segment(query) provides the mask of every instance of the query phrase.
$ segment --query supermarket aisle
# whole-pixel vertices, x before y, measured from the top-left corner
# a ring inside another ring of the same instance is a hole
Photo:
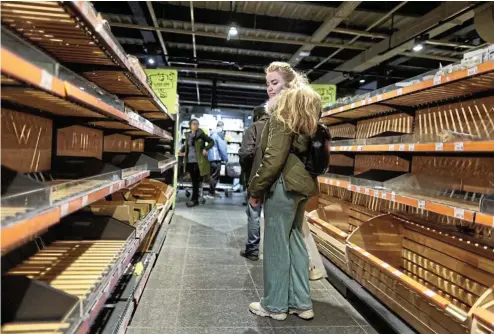
[[[307,322],[291,316],[285,321],[280,322],[252,315],[248,310],[249,303],[258,300],[263,290],[262,261],[252,262],[239,256],[239,249],[243,246],[246,233],[246,220],[241,195],[231,199],[225,199],[190,209],[185,207],[184,201],[179,202],[167,239],[128,331],[132,334],[139,333],[209,333],[228,334],[281,333],[372,334],[376,333],[356,311],[325,281],[312,282],[312,293],[316,318],[312,321]]]

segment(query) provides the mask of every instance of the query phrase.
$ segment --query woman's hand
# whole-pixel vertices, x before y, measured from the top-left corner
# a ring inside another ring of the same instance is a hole
[[[207,150],[203,149],[202,154],[203,156],[207,156],[208,152],[207,154]]]
[[[249,199],[249,204],[250,204],[252,208],[254,208],[258,207],[261,203],[261,201],[257,199],[256,199],[251,196]]]

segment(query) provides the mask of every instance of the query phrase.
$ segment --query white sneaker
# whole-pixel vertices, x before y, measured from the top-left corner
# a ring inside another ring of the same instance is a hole
[[[261,305],[260,302],[254,302],[249,305],[249,310],[254,314],[263,317],[269,317],[275,320],[283,321],[287,318],[287,314],[285,313],[276,313],[265,310]]]
[[[289,312],[289,314],[295,315],[304,320],[312,320],[314,317],[314,313],[312,309],[306,310],[290,309]]]
[[[324,274],[325,274],[322,270],[316,269],[315,268],[309,271],[309,280],[314,281],[320,280],[320,279],[324,278]]]

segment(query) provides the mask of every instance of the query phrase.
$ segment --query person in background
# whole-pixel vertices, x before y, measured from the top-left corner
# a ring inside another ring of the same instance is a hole
[[[317,182],[305,168],[305,164],[311,137],[316,131],[320,112],[322,107],[321,97],[309,86],[306,78],[294,70],[289,63],[273,62],[266,70],[267,90],[269,98],[267,110],[271,115],[264,128],[261,138],[262,162],[256,174],[251,180],[248,190],[250,194],[249,203],[254,210],[264,202],[265,223],[264,232],[264,295],[259,302],[254,302],[249,305],[249,310],[259,316],[270,317],[276,320],[285,320],[288,312],[306,320],[314,318],[309,281],[309,258],[304,239],[303,228],[305,207],[309,198],[317,192]]]
[[[225,140],[225,133],[223,130],[224,126],[224,122],[218,121],[216,130],[212,133],[211,137],[214,141],[214,145],[208,152],[208,159],[210,163],[211,169],[211,175],[209,193],[209,198],[220,198],[221,200],[221,195],[216,193],[216,187],[219,181],[222,163],[221,161],[228,162],[227,144]]]
[[[253,114],[253,124],[251,124],[244,134],[241,147],[239,151],[240,163],[245,174],[245,178],[248,185],[256,173],[261,163],[262,157],[260,146],[261,135],[265,124],[269,117],[265,110],[264,104],[255,108]],[[260,231],[260,223],[262,208],[262,203],[254,208],[247,202],[248,234],[247,242],[245,248],[240,251],[240,255],[256,262],[259,257]]]
[[[192,119],[189,123],[191,131],[186,133],[185,134],[185,143],[181,150],[184,154],[184,167],[190,175],[192,182],[192,187],[193,189],[191,198],[192,199],[185,204],[189,207],[197,206],[199,203],[199,188],[201,184],[202,178],[210,173],[210,167],[207,156],[209,151],[214,145],[214,140],[205,134],[203,130],[199,129],[199,121],[196,119]]]

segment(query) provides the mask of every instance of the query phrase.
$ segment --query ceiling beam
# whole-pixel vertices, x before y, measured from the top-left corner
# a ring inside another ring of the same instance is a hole
[[[265,74],[263,73],[247,72],[239,71],[225,70],[213,68],[209,68],[179,67],[167,67],[167,69],[177,70],[178,72],[185,73],[203,73],[220,75],[240,77],[252,79],[265,80]]]
[[[266,91],[266,87],[265,85],[249,83],[230,81],[217,81],[217,86],[219,87],[234,88],[254,90]],[[196,84],[208,86],[212,86],[213,84],[212,80],[203,79],[197,78],[191,78],[179,77],[178,82],[182,84]]]
[[[242,34],[242,28],[239,28],[239,35],[235,38],[236,40],[258,42],[283,44],[294,45],[305,45],[314,47],[339,48],[357,50],[366,50],[365,47],[353,45],[348,45],[344,43],[322,42],[314,42],[307,40],[283,39],[270,38],[253,36]],[[192,32],[191,30],[174,28],[155,27],[151,26],[135,24],[112,22],[109,24],[114,27],[153,31],[158,31],[168,33],[191,35],[194,33],[196,36],[200,36],[221,39],[226,39],[226,34],[213,32],[199,31]],[[307,36],[308,39],[311,36]]]
[[[416,37],[427,33],[431,39],[455,26],[459,25],[473,17],[473,9],[475,5],[473,2],[458,1],[460,2],[442,2],[440,6],[430,12],[422,17],[411,22],[390,37],[383,40],[371,48],[336,68],[340,71],[362,72],[412,48]],[[317,80],[316,83],[326,83],[337,84],[347,79],[343,73],[331,71]]]
[[[162,35],[160,31],[156,31],[161,48],[163,53],[163,57],[165,61],[165,65],[168,65],[168,54]],[[158,24],[156,16],[153,8],[152,1],[146,1],[146,4],[150,14],[154,27],[158,27]]]
[[[314,32],[310,38],[310,42],[322,42],[328,35],[334,29],[354,11],[361,1],[348,1],[342,3],[339,7],[326,17],[324,23]],[[314,47],[313,45],[305,44],[304,43],[290,59],[289,62],[294,67],[298,64],[303,57],[299,54],[302,52],[310,52]]]

